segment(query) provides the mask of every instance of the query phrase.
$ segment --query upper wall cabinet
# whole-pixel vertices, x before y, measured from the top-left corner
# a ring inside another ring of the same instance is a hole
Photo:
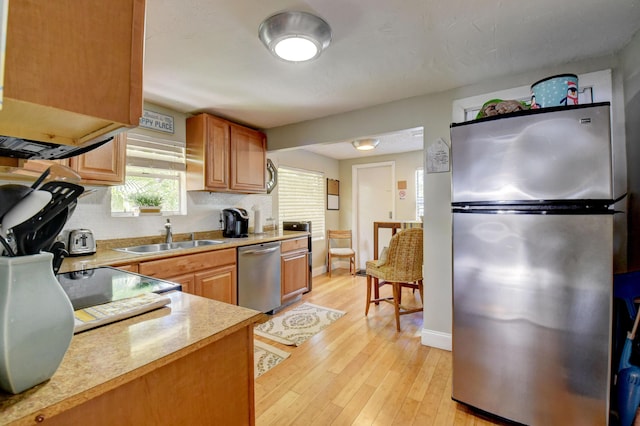
[[[110,142],[84,154],[73,157],[69,159],[69,166],[79,174],[82,178],[82,183],[92,185],[119,185],[124,183],[125,179],[126,153],[126,133],[117,134]]]
[[[220,192],[255,193],[266,193],[265,171],[266,167],[266,136],[260,132],[208,114],[203,113],[187,119],[186,128],[187,150],[187,189]]]
[[[105,144],[84,154],[79,155],[68,159],[58,160],[27,160],[23,162],[21,169],[18,170],[17,175],[29,176],[35,178],[53,164],[57,163],[67,166],[77,173],[82,179],[80,184],[85,185],[119,185],[124,183],[125,179],[126,155],[126,133],[122,133],[115,136],[112,140]],[[11,175],[7,174],[6,179],[13,179],[16,175]]]
[[[142,112],[142,82],[145,0],[114,0],[106,1],[84,0],[20,0],[10,2],[8,14],[3,107],[0,113],[0,135],[70,145],[79,145],[116,134],[124,128],[137,126]]]

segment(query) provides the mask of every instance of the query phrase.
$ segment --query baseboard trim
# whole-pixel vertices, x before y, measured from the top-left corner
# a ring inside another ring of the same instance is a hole
[[[422,345],[428,346],[449,351],[453,350],[452,349],[452,335],[449,333],[445,333],[433,330],[426,329],[422,329],[421,341]]]

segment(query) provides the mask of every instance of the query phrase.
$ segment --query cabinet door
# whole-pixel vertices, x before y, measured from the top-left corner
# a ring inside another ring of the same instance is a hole
[[[257,193],[262,193],[266,192],[265,176],[266,172],[266,138],[263,133],[250,129],[232,124],[230,127],[231,141],[231,148],[230,189],[242,192]]]
[[[82,177],[83,183],[96,184],[108,184],[113,185],[122,184],[125,179],[126,145],[126,134],[122,133],[115,136],[113,140],[100,147],[81,155],[69,159],[69,165],[73,169]]]
[[[168,281],[174,282],[180,284],[182,287],[182,292],[192,294],[196,294],[195,287],[195,279],[194,274],[185,274],[168,278],[164,278]]]
[[[309,254],[307,250],[302,250],[283,254],[281,257],[281,296],[283,302],[301,293],[305,292],[308,288],[308,258]]]
[[[39,140],[72,144],[78,144],[105,136],[123,127],[136,127],[142,112],[142,83],[145,6],[145,0],[124,0],[103,2],[70,0],[40,1],[12,1],[8,13],[3,108],[0,114],[0,134]]]
[[[187,163],[187,190],[201,190],[224,191],[228,190],[229,184],[229,146],[230,140],[229,123],[225,120],[204,113],[186,119]]]
[[[230,135],[228,122],[207,115],[207,130],[205,154],[205,185],[207,189],[227,189],[229,186],[229,139]]]
[[[205,297],[232,304],[237,304],[237,293],[236,264],[215,268],[205,271],[195,273],[195,284],[196,294]]]

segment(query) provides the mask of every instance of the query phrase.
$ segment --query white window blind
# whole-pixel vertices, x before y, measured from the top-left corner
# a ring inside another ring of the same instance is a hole
[[[312,221],[312,239],[324,239],[325,221],[325,183],[324,174],[319,172],[283,167],[278,167],[278,179],[279,221],[281,227],[283,221]]]
[[[113,214],[131,215],[135,210],[135,206],[129,201],[132,194],[143,192],[143,193],[160,195],[163,199],[162,210],[163,214],[186,214],[186,197],[184,193],[186,169],[186,150],[184,142],[158,138],[132,132],[127,132],[126,161],[126,179],[124,185],[112,188],[111,210]]]
[[[185,171],[186,167],[185,143],[165,139],[151,138],[147,136],[134,134],[130,132],[127,135],[127,166],[141,167],[166,170]]]

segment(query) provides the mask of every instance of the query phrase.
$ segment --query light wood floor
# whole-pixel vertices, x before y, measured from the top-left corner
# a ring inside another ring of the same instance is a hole
[[[451,352],[427,347],[420,344],[422,313],[401,316],[401,333],[396,332],[392,306],[386,303],[371,306],[368,317],[364,317],[366,277],[351,277],[346,270],[336,270],[331,280],[324,276],[314,277],[313,291],[303,296],[302,301],[286,308],[291,309],[304,301],[345,311],[345,316],[298,347],[289,347],[264,339],[260,339],[291,353],[290,357],[257,379],[255,386],[256,424],[260,426],[279,425],[493,425],[501,423],[480,416],[466,407],[451,400]],[[403,296],[403,303],[407,303],[414,298],[409,289]]]

